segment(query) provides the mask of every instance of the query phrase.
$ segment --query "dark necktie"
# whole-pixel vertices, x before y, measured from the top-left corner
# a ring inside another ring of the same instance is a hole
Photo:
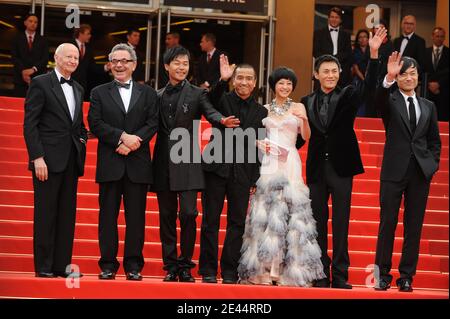
[[[66,79],[63,77],[61,77],[60,80],[60,84],[62,84],[66,83],[70,85],[71,87],[73,83],[73,80],[71,79]]]
[[[116,84],[118,88],[122,88],[129,89],[130,87],[130,83],[122,83],[118,81],[115,81]]]
[[[28,46],[29,50],[32,50],[33,44],[33,38],[30,34],[28,37]]]
[[[440,56],[440,52],[439,48],[436,48],[434,52],[433,53],[433,67],[435,71],[437,71],[437,67],[438,67]]]
[[[329,95],[324,95],[322,100],[322,104],[320,105],[319,106],[319,115],[321,122],[323,126],[327,126],[328,117],[329,99]]]
[[[413,134],[415,133],[416,127],[416,119],[417,121],[415,107],[413,98],[411,97],[408,98],[409,106],[409,111],[410,127]]]
[[[211,62],[212,56],[209,52],[207,55],[207,63],[209,64]]]

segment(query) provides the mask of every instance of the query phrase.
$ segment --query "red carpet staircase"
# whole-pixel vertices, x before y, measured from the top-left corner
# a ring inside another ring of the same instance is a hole
[[[32,246],[33,212],[33,191],[30,173],[27,169],[27,154],[22,133],[23,115],[23,99],[0,97],[0,218],[0,297],[37,298],[244,298],[377,298],[448,298],[449,280],[449,186],[448,182],[449,168],[449,144],[448,123],[439,123],[443,146],[440,170],[433,179],[422,236],[417,274],[414,281],[415,291],[410,294],[400,293],[394,288],[387,292],[375,292],[371,287],[374,279],[369,266],[374,263],[379,217],[378,193],[381,158],[384,142],[384,129],[379,119],[357,119],[356,126],[366,173],[356,177],[353,191],[349,243],[351,264],[349,280],[355,287],[352,291],[333,289],[276,287],[211,284],[194,283],[165,283],[161,281],[163,275],[159,234],[158,208],[154,194],[149,193],[147,202],[146,241],[144,252],[146,263],[143,273],[144,282],[127,282],[122,275],[114,281],[99,281],[96,277],[99,271],[97,263],[99,254],[97,239],[98,205],[98,187],[94,182],[97,140],[89,140],[85,176],[79,181],[77,221],[73,256],[73,261],[85,275],[79,282],[69,282],[68,288],[64,279],[43,279],[34,277]],[[393,263],[394,280],[398,275],[397,269],[402,245],[403,228],[401,212],[396,235]],[[119,256],[123,256],[124,218],[120,213],[120,240]],[[226,219],[223,215],[221,224],[220,237],[223,242]],[[194,257],[198,261],[199,249],[199,232]],[[306,158],[306,146],[301,151],[302,161]],[[198,231],[201,224],[201,213],[198,219]],[[87,116],[88,104],[84,107]],[[118,271],[123,275],[123,268]],[[192,274],[197,275],[197,268]]]

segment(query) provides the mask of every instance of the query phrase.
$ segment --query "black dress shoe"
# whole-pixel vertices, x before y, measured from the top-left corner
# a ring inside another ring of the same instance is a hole
[[[400,279],[402,280],[398,280],[397,283],[398,290],[401,292],[412,292],[413,290],[412,284],[411,280],[407,279]]]
[[[202,282],[205,283],[217,283],[217,279],[216,276],[203,276],[202,278]]]
[[[380,291],[385,291],[391,287],[389,282],[385,280],[381,279],[376,283],[376,284],[374,288],[375,290]]]
[[[36,272],[35,275],[35,277],[48,278],[54,278],[57,276],[54,273],[50,272]]]
[[[128,280],[137,281],[141,281],[143,278],[141,274],[137,271],[131,271],[126,274],[126,279]]]
[[[188,269],[182,269],[179,273],[179,281],[182,282],[195,282],[195,280],[191,274],[190,270]]]
[[[55,276],[66,278],[70,277],[71,278],[79,278],[83,277],[83,274],[79,272],[69,272],[71,273],[65,272],[60,272],[56,271],[54,272]]]
[[[116,273],[110,270],[105,270],[101,272],[98,277],[102,280],[114,280],[115,278]]]
[[[165,282],[177,282],[178,280],[178,275],[177,273],[172,271],[168,271],[164,279],[162,280]]]
[[[222,279],[222,284],[237,284],[237,281],[239,281],[235,278],[228,278],[226,277]]]
[[[313,283],[313,287],[324,288],[329,288],[330,286],[330,280],[327,278],[322,278],[324,279],[316,280]]]
[[[352,289],[352,285],[346,282],[336,281],[338,282],[332,282],[331,286],[332,288],[343,289]]]

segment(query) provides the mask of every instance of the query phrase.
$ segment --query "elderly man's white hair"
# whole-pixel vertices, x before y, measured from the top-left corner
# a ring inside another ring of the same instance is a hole
[[[64,43],[60,44],[57,48],[55,52],[55,55],[61,55],[61,52],[64,51],[65,48],[69,46],[69,47],[71,46],[77,49],[77,48],[74,44],[70,43]]]
[[[108,57],[111,62],[112,56],[112,54],[117,51],[126,51],[129,53],[132,60],[135,61],[137,60],[137,56],[134,49],[132,48],[128,45],[124,43],[121,43],[114,46],[108,56]]]

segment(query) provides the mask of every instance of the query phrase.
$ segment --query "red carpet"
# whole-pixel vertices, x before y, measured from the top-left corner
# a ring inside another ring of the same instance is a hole
[[[146,238],[144,253],[146,264],[143,272],[144,282],[130,283],[120,276],[116,281],[104,282],[97,280],[99,250],[97,241],[98,203],[98,187],[94,181],[97,140],[89,140],[86,174],[79,182],[78,209],[73,261],[86,276],[80,279],[80,289],[67,289],[63,279],[38,279],[33,277],[32,235],[33,219],[33,194],[31,176],[27,169],[27,154],[22,134],[23,114],[23,99],[0,97],[0,136],[2,140],[0,150],[0,297],[37,298],[172,298],[176,299],[197,298],[229,298],[264,299],[268,298],[337,299],[351,298],[366,299],[427,298],[448,298],[449,240],[449,196],[448,175],[449,169],[448,154],[449,144],[448,123],[439,123],[443,147],[440,170],[433,179],[422,236],[417,274],[414,279],[415,291],[411,294],[398,293],[395,288],[385,292],[376,292],[370,287],[374,283],[369,267],[374,263],[379,216],[378,194],[380,168],[384,143],[384,129],[379,119],[358,119],[355,124],[365,167],[366,173],[355,178],[352,202],[349,243],[351,264],[349,281],[356,286],[352,291],[332,289],[317,289],[210,284],[163,283],[161,279],[163,275],[159,234],[158,208],[154,194],[149,194],[147,203]],[[401,212],[396,233],[393,261],[393,273],[395,279],[398,275],[397,268],[401,254],[403,228]],[[118,255],[123,257],[124,216],[119,214],[121,244]],[[223,243],[226,218],[222,215],[220,239]],[[199,250],[198,236],[194,259],[198,260]],[[303,162],[306,157],[306,146],[300,152]],[[85,104],[85,116],[89,107]],[[201,225],[201,213],[197,225]],[[332,243],[329,235],[330,250]]]

